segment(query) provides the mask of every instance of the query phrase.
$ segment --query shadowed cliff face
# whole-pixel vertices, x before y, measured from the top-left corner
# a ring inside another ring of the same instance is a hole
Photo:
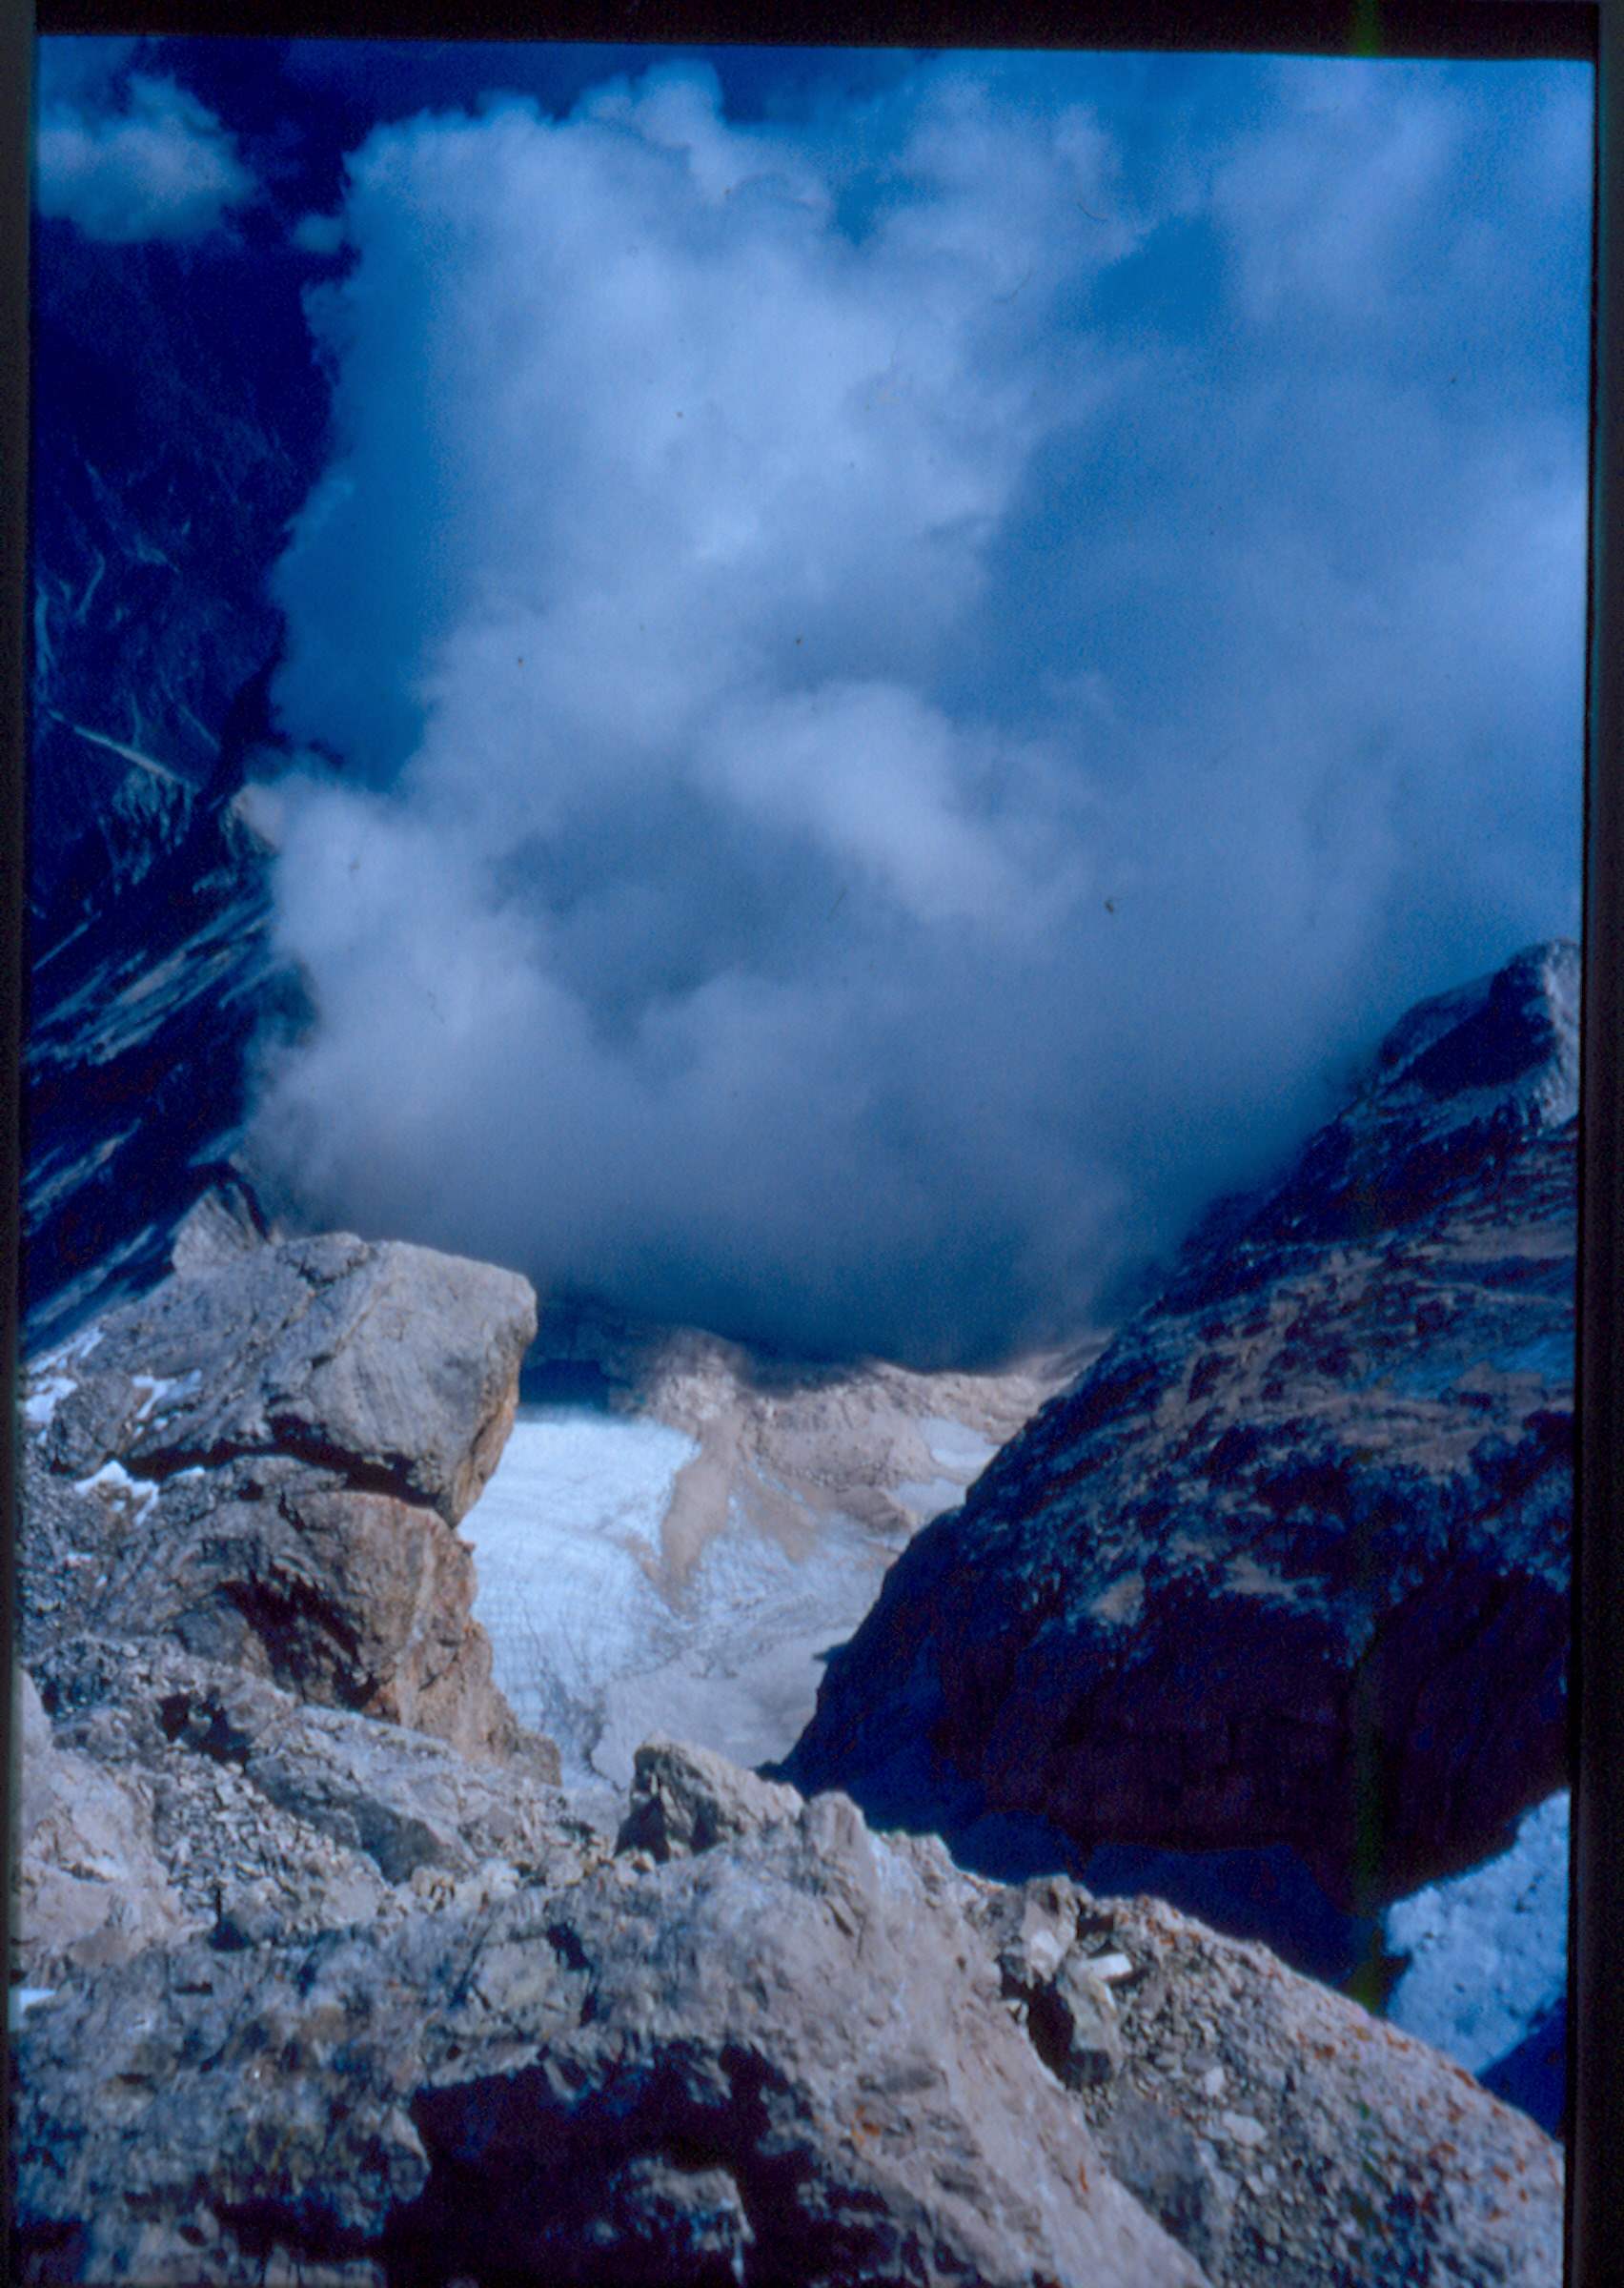
[[[1559,944],[1530,950],[1493,977],[1419,1007],[1390,1033],[1363,1088],[1269,1195],[1198,1232],[1170,1287],[989,1466],[959,1511],[930,1526],[896,1564],[866,1624],[836,1659],[788,1771],[802,1787],[844,1786],[878,1813],[917,1825],[995,1811],[1041,1815],[1081,1849],[1105,1841],[1196,1849],[1292,1844],[1337,1898],[1365,1908],[1499,1847],[1516,1814],[1561,1784],[1564,1768],[1572,1430],[1577,950]]]
[[[165,1275],[176,1226],[212,1181],[236,1182],[233,1163],[247,1110],[250,1045],[308,1021],[309,1008],[296,974],[276,957],[270,934],[269,844],[254,819],[250,798],[225,785],[197,795],[132,763],[106,832],[81,844],[90,910],[82,914],[71,882],[51,905],[30,983],[30,1026],[24,1060],[25,1166],[21,1204],[26,1347],[32,1352],[69,1335],[92,1313],[144,1294]]]
[[[24,1078],[27,1162],[22,1206],[27,1347],[42,1346],[163,1277],[173,1229],[236,1147],[246,1112],[249,1044],[309,1016],[294,980],[272,951],[269,848],[240,793],[245,757],[271,735],[268,691],[282,624],[264,584],[292,516],[320,465],[328,398],[299,312],[312,262],[260,223],[193,245],[97,243],[65,221],[36,220],[32,278],[31,655],[29,831],[29,1041]]]
[[[312,356],[298,298],[314,265],[274,231],[220,234],[196,246],[98,244],[66,222],[37,219],[31,281],[34,414],[31,480],[32,650],[30,878],[36,925],[66,896],[88,911],[86,869],[97,851],[119,854],[116,821],[133,751],[148,758],[147,786],[193,796],[268,727],[264,692],[280,642],[280,616],[265,591],[265,576],[320,461],[328,394]]]

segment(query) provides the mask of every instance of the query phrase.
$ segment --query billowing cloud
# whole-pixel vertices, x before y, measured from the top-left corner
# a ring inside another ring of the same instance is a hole
[[[91,238],[116,243],[194,239],[218,227],[227,213],[254,196],[255,182],[218,118],[175,80],[130,69],[133,41],[42,42],[38,116],[35,142],[35,199],[42,215],[67,218]]]
[[[291,634],[277,706],[305,760],[283,780],[278,927],[313,978],[320,1024],[265,1072],[257,1143],[320,1216],[492,1256],[640,1309],[804,1348],[977,1358],[1080,1323],[1217,1188],[1254,1177],[1316,1116],[1345,1062],[1407,1002],[1576,922],[1587,218],[1580,151],[1587,95],[1576,72],[1505,75],[1451,69],[1212,63],[1192,100],[1148,105],[1137,61],[944,61],[787,123],[730,122],[705,69],[674,66],[592,92],[561,121],[517,98],[379,129],[351,160],[345,267],[310,305],[335,379],[335,453],[276,575]]]

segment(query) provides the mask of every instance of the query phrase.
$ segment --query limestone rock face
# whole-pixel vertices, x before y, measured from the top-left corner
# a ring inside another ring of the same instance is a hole
[[[944,1875],[935,1897],[905,1856],[873,1844],[852,1806],[829,1799],[768,1828],[640,1872],[622,1860],[562,1890],[527,1890],[472,1912],[457,1904],[303,1945],[225,1952],[197,1942],[57,1992],[26,2017],[18,2139],[25,2278],[249,2280],[273,2251],[299,2278],[536,2279],[599,2281],[1052,2280],[1197,2288],[1200,2269],[1109,2176],[1087,2126],[999,2005],[995,1984],[972,1957]]]
[[[53,1466],[81,1471],[115,1456],[137,1475],[154,1480],[197,1463],[213,1466],[237,1457],[289,1456],[336,1469],[352,1481],[435,1509],[452,1525],[466,1512],[493,1468],[516,1403],[518,1362],[536,1328],[535,1294],[518,1276],[403,1243],[374,1245],[342,1234],[289,1240],[220,1256],[191,1276],[182,1270],[137,1304],[111,1316],[74,1390],[53,1409],[45,1444]]]
[[[199,1657],[247,1665],[310,1700],[361,1710],[438,1734],[473,1753],[505,1753],[517,1738],[511,1714],[490,1682],[490,1646],[472,1616],[472,1555],[454,1530],[494,1467],[516,1407],[518,1364],[536,1323],[529,1284],[504,1272],[401,1245],[374,1246],[342,1235],[215,1251],[35,1366],[28,1398],[20,1594],[24,1664],[71,1634],[171,1638]]]
[[[14,1957],[25,1975],[43,1976],[68,1965],[90,1968],[128,1959],[144,1948],[178,1937],[184,1927],[182,1908],[154,1847],[152,1803],[135,1781],[112,1774],[87,1757],[56,1747],[33,1681],[20,1668],[14,1679],[23,1791],[18,1827],[13,1902]]]
[[[802,1787],[842,1786],[882,1816],[925,1826],[993,1811],[1042,1815],[1076,1845],[1294,1845],[1332,1893],[1366,1906],[1500,1849],[1516,1815],[1564,1783],[1572,1483],[1576,948],[1535,948],[1491,979],[1418,1008],[1389,1036],[1364,1087],[1269,1196],[1211,1217],[1165,1294],[996,1458],[959,1510],[925,1529],[891,1569],[874,1612],[831,1663],[815,1717],[784,1769]]]
[[[381,1907],[322,1930],[219,1915],[208,1932],[92,1972],[71,1970],[21,2020],[14,2151],[21,2279],[182,2283],[290,2279],[377,2288],[409,2282],[1014,2282],[1083,2288],[1239,2288],[1269,2272],[1289,2288],[1360,2288],[1372,2279],[1434,2278],[1553,2288],[1560,2278],[1560,2158],[1548,2137],[1430,2052],[1271,1961],[1149,1901],[1104,1903],[1061,1879],[1010,1888],[961,1874],[935,1839],[874,1837],[847,1798],[799,1799],[667,1741],[651,1745],[640,1791],[687,1805],[694,1846],[662,1861],[577,1816],[570,1798],[540,1790],[497,1857],[457,1880],[443,1867],[379,1883]],[[118,1668],[48,1680],[63,1727],[110,1757],[161,1754],[242,1778],[273,1819],[339,1818],[364,1800],[416,1806],[445,1844],[494,1839],[471,1769],[442,1745],[194,1673],[183,1714],[159,1691],[161,1749],[137,1743],[157,1671]],[[1082,2082],[1055,2070],[1053,1994],[1109,1994],[1114,2055]]]
[[[564,1881],[609,1855],[619,1808],[563,1801],[545,1752],[495,1767],[466,1760],[444,1743],[368,1716],[301,1703],[267,1681],[157,1641],[75,1638],[44,1656],[34,1680],[22,1671],[24,1807],[12,1972],[32,1986],[51,1985],[77,1965],[122,1959],[145,1946],[209,1932],[229,1949],[279,1933],[291,1940],[363,1920],[390,1924],[425,1896],[538,1879]]]

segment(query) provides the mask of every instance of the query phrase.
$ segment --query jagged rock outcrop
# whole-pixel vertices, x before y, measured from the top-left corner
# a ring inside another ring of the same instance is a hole
[[[24,1979],[47,1977],[72,1966],[91,1968],[124,1959],[184,1932],[184,1910],[154,1844],[152,1798],[83,1754],[56,1743],[33,1680],[21,1668],[16,1672],[17,1762],[23,1784],[17,1812],[11,1930],[13,1966]]]
[[[1003,1974],[1027,2001],[1034,2039],[1053,2039],[1043,1986],[1050,1963],[1094,1962],[1113,2000],[1122,2065],[1079,2083],[1079,2101],[1117,2177],[1197,2256],[1222,2288],[1252,2288],[1262,2279],[1363,2288],[1389,2280],[1561,2278],[1561,2165],[1556,2147],[1532,2121],[1491,2099],[1464,2070],[1311,1980],[1289,1971],[1262,1945],[1227,1940],[1156,1899],[1095,1899],[1062,1877],[984,1890],[983,1918],[1004,1939]]]
[[[34,1366],[27,1398],[19,1600],[24,1665],[76,1635],[171,1640],[198,1658],[244,1665],[315,1702],[355,1708],[437,1734],[473,1754],[506,1754],[518,1741],[512,1714],[490,1682],[490,1645],[472,1617],[473,1555],[454,1530],[492,1471],[515,1412],[518,1361],[535,1327],[534,1293],[515,1275],[415,1248],[332,1235],[210,1254]]]
[[[1073,1845],[1293,1845],[1334,1895],[1368,1906],[1501,1848],[1513,1818],[1564,1781],[1572,1474],[1577,949],[1533,948],[1491,978],[1422,1005],[1390,1033],[1363,1088],[1269,1195],[1209,1219],[1164,1296],[997,1457],[959,1510],[925,1529],[889,1572],[875,1611],[831,1663],[815,1717],[784,1769],[801,1787],[844,1787],[885,1819],[946,1826],[989,1810],[1041,1816]]]
[[[415,1874],[388,1914],[314,1937],[214,1931],[62,1983],[25,2011],[17,2042],[16,2216],[23,2280],[251,2281],[271,2278],[394,2288],[429,2281],[1002,2282],[1236,2288],[1269,2272],[1289,2288],[1426,2277],[1553,2288],[1560,2275],[1560,2173],[1552,2142],[1431,2053],[1341,2000],[1152,1902],[1103,1903],[1061,1880],[1010,1889],[959,1873],[935,1839],[875,1837],[840,1795],[808,1803],[661,1742],[645,1758],[626,1827],[656,1798],[686,1806],[687,1839],[661,1860],[628,1840],[616,1854],[579,1824],[554,1855],[431,1892]],[[276,1752],[254,1688],[217,1726],[217,1745],[245,1718],[247,1773]],[[1107,2061],[1074,2071],[1079,1995],[1111,2031]],[[213,1718],[176,1728],[169,1749],[206,1764]],[[334,1737],[352,1726],[450,1764],[451,1750],[326,1714]]]

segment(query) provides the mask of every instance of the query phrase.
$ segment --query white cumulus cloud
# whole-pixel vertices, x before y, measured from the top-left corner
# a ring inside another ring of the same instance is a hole
[[[121,244],[155,239],[194,239],[216,228],[229,211],[254,196],[255,182],[219,119],[174,80],[132,72],[120,96],[98,75],[43,72],[35,147],[35,197],[42,215],[67,218],[91,238]]]
[[[290,634],[276,705],[305,761],[283,781],[278,928],[312,977],[319,1025],[264,1072],[258,1145],[321,1216],[487,1255],[643,1310],[810,1348],[971,1358],[1075,1323],[1218,1186],[1257,1174],[1322,1108],[1325,1074],[1408,1003],[1576,920],[1578,736],[1583,601],[1584,214],[1522,208],[1524,134],[1501,131],[1493,75],[1373,72],[1331,101],[1313,69],[1212,64],[1212,100],[1181,112],[1139,101],[1138,63],[939,61],[875,94],[769,126],[728,119],[714,74],[680,65],[596,91],[559,120],[517,98],[378,128],[350,161],[342,269],[309,303],[335,384],[334,454],[275,577]],[[1550,147],[1573,143],[1573,87],[1555,72],[1522,106]],[[1408,277],[1419,240],[1433,265],[1423,327]]]

